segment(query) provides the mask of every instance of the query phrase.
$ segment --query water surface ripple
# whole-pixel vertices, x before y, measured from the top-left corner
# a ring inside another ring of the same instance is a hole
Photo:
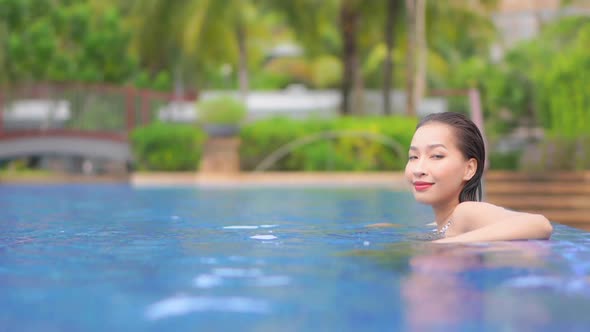
[[[416,204],[408,193],[376,189],[271,189],[136,188],[122,185],[0,185],[0,331],[319,331],[405,331],[430,330],[477,331],[583,331],[590,325],[590,317],[586,312],[590,304],[590,233],[556,224],[553,240],[461,245],[435,245],[428,242],[432,215],[427,207]],[[390,223],[392,227],[370,228],[367,224]]]

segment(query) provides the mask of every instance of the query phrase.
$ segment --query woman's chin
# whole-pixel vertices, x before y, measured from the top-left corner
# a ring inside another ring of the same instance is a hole
[[[415,200],[419,203],[425,204],[432,205],[435,203],[435,200],[429,195],[425,193],[418,192],[414,192],[414,196]]]

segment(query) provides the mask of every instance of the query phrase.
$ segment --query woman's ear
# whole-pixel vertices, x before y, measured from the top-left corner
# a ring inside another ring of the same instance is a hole
[[[469,181],[475,174],[477,170],[477,165],[478,163],[476,159],[474,158],[468,159],[464,174],[463,180],[465,181]]]

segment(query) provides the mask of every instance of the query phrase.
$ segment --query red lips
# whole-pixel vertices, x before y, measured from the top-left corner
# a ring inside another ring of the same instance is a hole
[[[419,181],[415,181],[417,182],[413,182],[414,187],[416,191],[424,191],[430,188],[434,183]]]

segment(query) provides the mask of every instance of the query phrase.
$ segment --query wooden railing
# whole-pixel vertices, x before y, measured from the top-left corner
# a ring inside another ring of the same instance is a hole
[[[590,231],[590,171],[533,174],[517,172],[492,171],[487,173],[485,184],[486,201],[511,209],[542,214],[552,221]]]
[[[154,111],[163,104],[175,101],[187,101],[194,102],[197,98],[197,93],[193,91],[188,91],[180,95],[169,92],[163,92],[144,89],[139,89],[127,86],[118,86],[102,84],[87,84],[71,82],[69,83],[40,83],[12,86],[0,86],[0,134],[6,130],[3,117],[6,106],[12,101],[25,100],[65,100],[69,102],[73,118],[86,110],[90,101],[110,101],[107,113],[113,113],[121,117],[122,130],[129,132],[137,125],[151,123]],[[75,130],[79,128],[67,128]]]

